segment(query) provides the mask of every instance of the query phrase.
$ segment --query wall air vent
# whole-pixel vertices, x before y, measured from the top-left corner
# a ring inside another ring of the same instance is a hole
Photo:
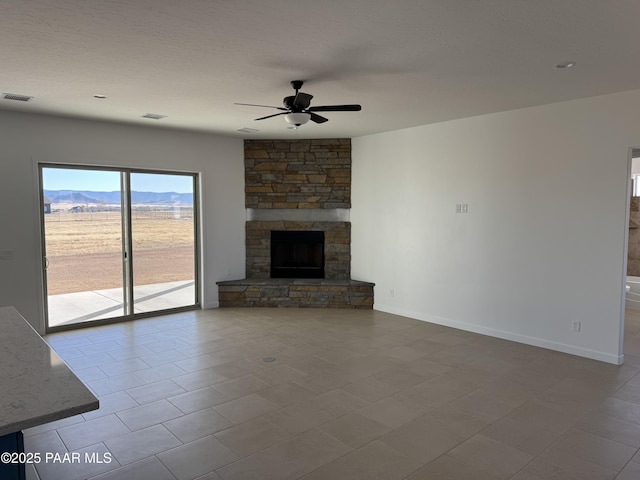
[[[144,115],[143,114],[142,118],[147,118],[157,120],[168,117],[165,115],[156,114],[150,113],[148,113]]]
[[[35,97],[23,95],[11,93],[2,93],[2,98],[6,100],[12,100],[17,101],[28,102]]]

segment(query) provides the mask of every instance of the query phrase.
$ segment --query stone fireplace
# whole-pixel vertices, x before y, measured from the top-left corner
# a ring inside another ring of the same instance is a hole
[[[351,139],[320,139],[316,140],[245,140],[245,202],[247,211],[246,234],[246,279],[218,282],[220,306],[257,306],[373,308],[373,284],[350,279],[351,245],[351,226],[349,219],[351,184]],[[279,266],[276,262],[283,261],[287,265]]]

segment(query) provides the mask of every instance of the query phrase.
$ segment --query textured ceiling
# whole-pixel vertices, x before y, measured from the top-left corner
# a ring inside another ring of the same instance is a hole
[[[0,109],[57,114],[154,126],[197,130],[254,138],[297,138],[352,137],[488,113],[640,88],[640,2],[636,0],[345,0],[0,0],[0,91],[33,96],[29,104],[0,99]],[[288,82],[299,78],[306,81],[302,91],[315,95],[311,105],[361,103],[363,111],[326,113],[330,122],[288,130],[282,116],[257,122],[252,119],[278,111],[264,108],[237,106],[234,102],[280,106],[283,97],[294,93]],[[577,62],[573,68],[558,71],[553,65],[569,60]],[[235,131],[241,127],[258,128],[259,132],[249,135]],[[168,115],[162,120],[142,119],[145,113]],[[93,94],[105,94],[108,99],[96,100]]]

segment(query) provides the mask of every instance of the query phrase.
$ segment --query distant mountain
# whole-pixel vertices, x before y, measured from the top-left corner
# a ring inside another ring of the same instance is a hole
[[[120,204],[121,198],[119,191],[106,192],[84,191],[60,190],[48,190],[44,189],[44,196],[52,203],[69,203],[78,205],[85,204]],[[167,205],[193,205],[193,194],[189,193],[163,192],[143,192],[131,191],[132,204],[140,204],[164,206]]]

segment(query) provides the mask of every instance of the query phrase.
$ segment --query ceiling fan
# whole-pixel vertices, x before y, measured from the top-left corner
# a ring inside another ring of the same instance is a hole
[[[309,106],[313,95],[299,91],[304,82],[300,80],[295,80],[290,83],[295,91],[295,95],[284,97],[282,107],[241,103],[234,103],[238,105],[272,108],[280,110],[282,112],[254,119],[261,120],[283,115],[285,120],[291,127],[295,129],[311,120],[316,123],[323,123],[329,120],[315,112],[354,111],[361,111],[361,105],[355,104],[343,105]]]

